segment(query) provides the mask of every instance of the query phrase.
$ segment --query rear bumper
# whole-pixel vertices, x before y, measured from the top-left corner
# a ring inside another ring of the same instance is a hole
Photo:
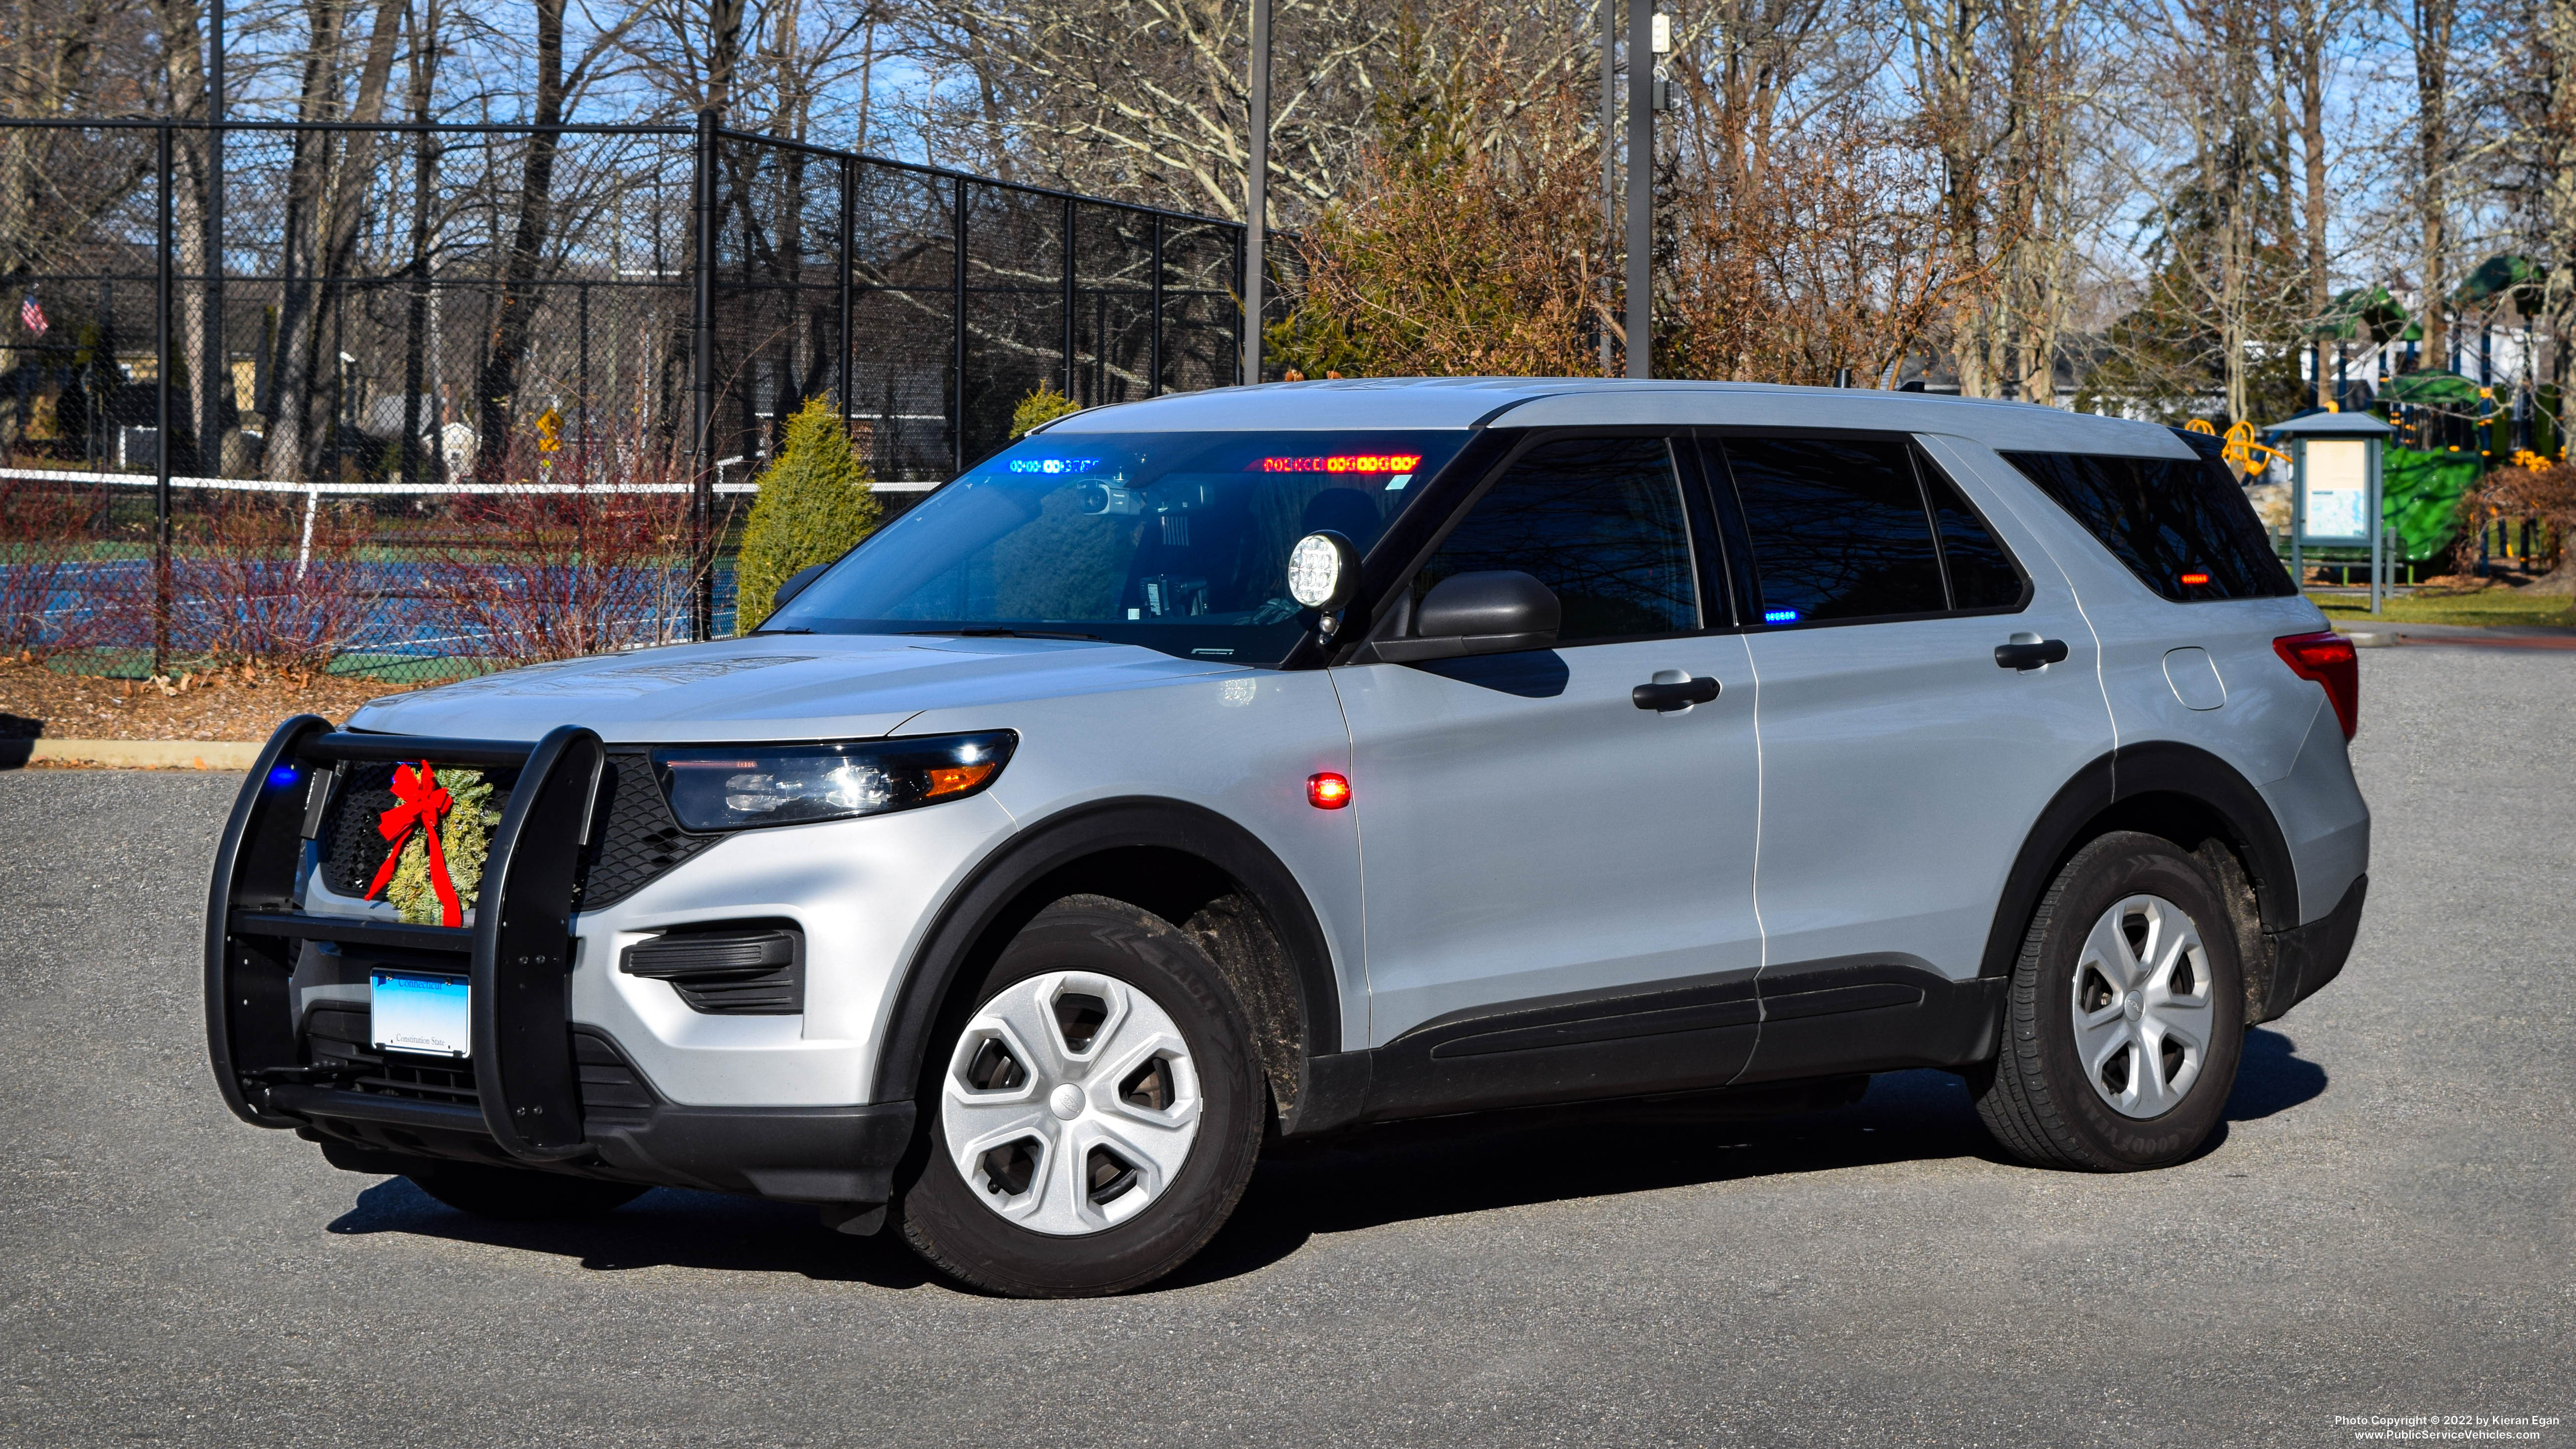
[[[2269,981],[2261,983],[2258,1009],[2250,1012],[2248,1025],[2276,1019],[2334,979],[2344,967],[2356,939],[2366,893],[2367,875],[2356,877],[2334,909],[2316,921],[2269,934]]]
[[[755,1195],[796,1202],[871,1204],[890,1200],[894,1170],[911,1141],[916,1111],[911,1102],[849,1107],[720,1108],[661,1105],[631,1113],[591,1114],[585,1121],[588,1154],[575,1160],[527,1161],[504,1151],[487,1131],[478,1108],[311,1086],[280,1086],[269,1091],[268,1107],[303,1122],[302,1135],[321,1143],[334,1164],[357,1171],[400,1172],[417,1159],[457,1160],[555,1171],[573,1175]]]

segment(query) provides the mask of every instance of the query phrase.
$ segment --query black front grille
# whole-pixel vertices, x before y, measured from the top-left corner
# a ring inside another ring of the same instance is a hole
[[[704,1014],[793,1015],[803,1011],[802,933],[790,922],[740,922],[670,931],[626,949],[620,967],[628,974],[669,981],[688,1006]]]
[[[353,1073],[330,1082],[337,1089],[474,1108],[480,1105],[471,1061],[384,1051],[372,1045],[370,1011],[363,1005],[323,1004],[309,1014],[306,1031],[309,1060],[315,1067],[346,1067]],[[659,1101],[643,1078],[607,1039],[578,1027],[572,1036],[584,1117],[612,1117],[648,1110]]]
[[[663,873],[716,843],[722,836],[690,834],[679,827],[656,780],[648,756],[639,752],[611,752],[603,771],[604,818],[596,821],[575,888],[576,906],[595,909],[625,898]],[[320,839],[323,877],[334,892],[363,897],[389,850],[379,826],[383,813],[394,805],[391,764],[346,765]],[[504,807],[520,773],[515,769],[486,769],[483,774],[497,788],[486,806],[496,814]]]

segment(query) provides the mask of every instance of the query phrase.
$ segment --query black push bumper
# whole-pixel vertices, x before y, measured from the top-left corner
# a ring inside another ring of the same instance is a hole
[[[604,1107],[584,1103],[584,1067],[615,1047],[569,1020],[576,871],[600,808],[603,748],[595,733],[568,725],[531,744],[336,733],[325,720],[305,715],[280,726],[245,781],[218,848],[207,913],[205,993],[210,1060],[227,1105],[248,1123],[303,1132],[345,1166],[376,1166],[417,1158],[480,1160],[570,1173],[829,1203],[882,1203],[913,1131],[913,1104],[819,1108],[713,1108],[627,1101]],[[517,770],[517,781],[491,837],[471,927],[424,926],[306,914],[295,903],[298,874],[344,764],[428,759],[434,763]],[[454,971],[469,980],[471,1093],[469,1103],[352,1087],[352,1073],[315,1060],[299,1025],[291,978],[304,942],[329,942],[417,969]]]
[[[2336,907],[2321,919],[2281,931],[2267,933],[2270,950],[2270,979],[2260,998],[2259,1010],[2249,1013],[2249,1025],[2277,1019],[2338,976],[2345,965],[2356,939],[2366,893],[2367,875],[2356,878]]]

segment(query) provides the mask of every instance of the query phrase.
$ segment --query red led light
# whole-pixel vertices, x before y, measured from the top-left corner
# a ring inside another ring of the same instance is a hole
[[[1345,776],[1332,772],[1320,772],[1310,776],[1306,783],[1309,801],[1315,808],[1330,810],[1343,808],[1351,802],[1351,784]]]
[[[2210,581],[2210,575],[2204,572],[2187,572],[2179,575],[2179,580],[2182,585],[2189,587],[2206,586]]]
[[[1273,473],[1410,473],[1417,469],[1421,461],[1421,455],[1399,454],[1354,454],[1304,457],[1267,457],[1252,465],[1252,470]]]

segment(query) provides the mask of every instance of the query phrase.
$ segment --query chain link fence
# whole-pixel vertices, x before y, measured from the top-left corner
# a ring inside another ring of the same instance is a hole
[[[136,675],[244,658],[417,681],[508,663],[730,633],[732,556],[755,481],[802,401],[824,396],[839,408],[891,514],[1002,445],[1014,406],[1043,384],[1086,406],[1234,383],[1241,367],[1241,226],[727,131],[705,118],[695,127],[0,122],[0,267],[19,307],[0,319],[0,649],[66,655],[79,668]]]

